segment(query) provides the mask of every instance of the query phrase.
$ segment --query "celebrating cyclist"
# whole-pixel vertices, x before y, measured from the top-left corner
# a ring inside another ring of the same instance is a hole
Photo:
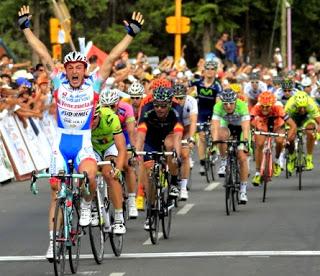
[[[187,141],[187,144],[182,144],[181,156],[182,160],[181,169],[180,192],[180,200],[188,200],[188,193],[187,189],[188,179],[190,175],[190,148],[192,149],[194,147],[195,141],[193,137],[196,131],[196,127],[198,111],[198,107],[196,99],[191,96],[187,95],[187,88],[182,84],[176,84],[173,86],[174,94],[174,100],[180,104],[183,108],[183,113],[182,117],[184,126],[183,139]]]
[[[86,171],[88,175],[90,187],[90,195],[85,196],[82,200],[81,205],[81,210],[80,225],[85,226],[89,225],[91,221],[91,201],[96,188],[95,178],[97,170],[97,167],[91,141],[91,124],[94,113],[95,107],[102,84],[111,72],[113,63],[129,45],[137,33],[139,33],[144,22],[143,17],[140,13],[134,12],[130,21],[125,23],[128,33],[112,50],[104,62],[97,74],[86,77],[87,60],[85,56],[78,52],[71,52],[65,56],[64,61],[65,73],[59,71],[54,66],[53,60],[44,44],[34,35],[30,28],[30,22],[31,16],[29,12],[29,6],[22,6],[18,13],[19,15],[18,23],[32,49],[36,52],[41,59],[47,72],[51,76],[54,87],[54,96],[57,108],[57,138],[54,142],[51,159],[50,172],[54,174],[61,170],[67,170],[67,162],[70,158],[74,161],[75,167],[80,173]],[[56,198],[56,192],[59,184],[51,180],[52,186],[51,200],[49,212],[49,228],[50,242],[46,257],[50,259],[53,258],[53,221]]]
[[[154,90],[153,95],[154,100],[143,107],[138,125],[138,131],[136,147],[138,151],[144,150],[145,151],[161,151],[164,144],[166,151],[171,151],[175,150],[177,154],[177,158],[169,158],[168,163],[171,176],[170,194],[173,198],[179,196],[179,191],[177,187],[178,162],[173,162],[181,157],[181,141],[183,130],[182,119],[177,111],[172,106],[172,101],[173,93],[172,89],[160,86]],[[145,190],[147,195],[149,195],[149,180],[146,176],[151,167],[148,157],[145,157],[144,161],[145,161],[140,172],[141,173],[140,178],[145,179]],[[147,231],[149,229],[148,218],[144,227]]]
[[[296,129],[296,125],[292,119],[285,113],[284,108],[281,104],[277,104],[275,95],[269,91],[265,91],[260,94],[258,98],[258,103],[251,109],[250,113],[252,117],[251,125],[257,130],[266,132],[281,133],[285,133],[285,124],[287,124],[289,128],[288,135],[288,141],[292,142],[295,138]],[[255,135],[255,152],[256,172],[252,180],[252,184],[256,186],[261,184],[260,168],[262,160],[263,148],[266,137],[262,135]],[[284,137],[276,137],[275,141],[276,145],[275,160],[273,174],[274,176],[278,176],[281,174],[281,170],[279,157],[284,145]]]
[[[101,171],[106,182],[110,186],[111,198],[115,211],[115,215],[113,229],[113,233],[118,234],[125,234],[126,230],[124,223],[122,204],[123,200],[122,193],[122,188],[119,182],[120,175],[123,170],[126,158],[126,146],[125,137],[123,134],[119,118],[114,112],[114,111],[107,107],[102,107],[98,104],[93,118],[92,129],[92,141],[93,147],[97,161],[114,160],[117,167],[113,171],[111,165],[103,165]],[[101,93],[102,96],[106,88]]]
[[[237,94],[230,89],[227,89],[222,92],[220,97],[221,101],[216,104],[213,111],[212,120],[212,135],[213,143],[217,140],[227,140],[232,135],[244,142],[238,146],[238,159],[240,167],[240,203],[244,204],[248,201],[247,194],[247,183],[249,170],[247,161],[248,145],[248,141],[250,133],[250,117],[247,103],[241,100],[237,99]],[[219,149],[221,156],[221,164],[219,170],[221,176],[225,176],[226,160],[226,156],[227,144],[220,144]]]
[[[299,91],[289,99],[285,106],[285,111],[295,122],[298,128],[305,128],[306,138],[306,146],[307,152],[306,159],[306,163],[305,170],[311,170],[314,168],[313,159],[313,155],[314,145],[316,138],[319,138],[320,126],[320,113],[318,107],[316,103],[305,91]],[[289,172],[292,173],[295,167],[295,163],[296,155],[294,151],[294,141],[291,141],[289,148],[289,161],[287,167]],[[315,131],[317,131],[317,135],[315,135]]]
[[[119,118],[121,125],[126,141],[126,147],[129,148],[135,143],[135,135],[134,137],[135,129],[135,121],[132,106],[126,102],[120,101],[119,90],[106,88],[101,92],[100,97],[100,104],[105,107],[108,107],[114,111]],[[128,187],[129,211],[129,218],[137,218],[138,214],[135,201],[136,191],[136,179],[134,171],[132,167],[128,165],[127,161],[124,168],[125,171],[126,183]],[[127,153],[127,160],[129,160],[129,156]]]
[[[203,77],[199,80],[192,81],[189,86],[194,86],[197,88],[198,108],[199,113],[198,116],[198,123],[207,123],[212,116],[213,107],[215,106],[217,96],[222,92],[222,88],[219,82],[216,78],[216,76],[218,65],[216,62],[211,61],[207,61],[204,66]],[[200,174],[204,176],[205,168],[205,151],[206,147],[205,138],[205,133],[201,127],[199,129],[199,137],[198,152],[200,163]]]

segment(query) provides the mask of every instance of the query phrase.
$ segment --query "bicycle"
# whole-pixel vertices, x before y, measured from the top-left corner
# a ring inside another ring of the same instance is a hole
[[[83,228],[79,225],[80,215],[80,199],[81,189],[79,184],[76,180],[83,179],[83,193],[89,194],[88,179],[86,172],[81,174],[77,173],[73,173],[73,164],[72,160],[68,160],[68,173],[62,170],[57,173],[59,174],[40,173],[32,172],[32,175],[30,189],[33,194],[38,194],[38,188],[36,184],[37,179],[44,178],[54,178],[58,179],[60,183],[60,187],[57,193],[57,200],[54,215],[53,238],[53,262],[55,275],[64,275],[66,254],[68,253],[69,257],[69,263],[72,274],[76,274],[79,264],[81,237],[84,232]]]
[[[101,264],[103,260],[104,256],[104,246],[105,242],[109,237],[112,250],[115,256],[120,256],[122,251],[123,245],[123,235],[117,235],[112,232],[112,225],[114,221],[114,209],[110,200],[108,192],[108,187],[109,187],[105,181],[103,176],[100,171],[99,171],[96,177],[97,186],[96,191],[96,196],[93,200],[92,208],[93,220],[89,227],[89,234],[91,247],[94,258],[97,264]],[[106,165],[111,165],[113,170],[115,169],[115,165],[114,161],[111,160],[107,161],[101,161],[97,163],[98,167]]]
[[[151,157],[154,162],[153,166],[150,173],[150,187],[149,196],[147,200],[147,215],[149,222],[149,233],[152,244],[157,244],[159,239],[159,221],[161,220],[163,235],[164,239],[168,239],[170,235],[172,216],[172,210],[175,206],[175,202],[169,195],[169,189],[170,185],[169,178],[169,170],[166,161],[166,156],[171,156],[175,157],[175,152],[171,152],[161,151],[162,152],[154,151],[149,152],[143,151],[137,151],[135,154],[139,156],[147,156]]]
[[[218,152],[210,150],[212,149],[212,140],[210,128],[212,123],[208,122],[203,122],[205,123],[197,123],[197,126],[199,126],[199,130],[204,131],[205,135],[206,150],[205,151],[205,174],[207,182],[208,183],[215,180],[215,166],[216,162],[218,159],[217,153]]]
[[[240,175],[238,161],[237,159],[238,145],[245,143],[236,139],[229,139],[227,140],[220,140],[214,141],[214,144],[222,143],[227,145],[227,161],[224,188],[225,186],[225,201],[226,213],[229,217],[231,210],[235,212],[239,203],[240,181]]]
[[[262,202],[265,202],[267,189],[267,183],[270,182],[273,174],[272,147],[272,138],[277,137],[286,137],[286,134],[269,132],[259,131],[257,131],[253,132],[257,135],[261,135],[266,136],[267,139],[266,139],[264,143],[262,161],[260,167],[260,175],[262,176],[263,182],[263,193]]]
[[[298,180],[299,178],[298,185],[298,189],[302,191],[302,173],[304,170],[306,162],[305,158],[304,147],[304,138],[303,138],[305,129],[306,130],[311,130],[315,131],[315,128],[307,128],[299,127],[297,130],[297,134],[295,144],[295,150],[297,154],[296,160],[295,161],[296,175],[298,175]],[[289,153],[287,149],[286,160],[286,176],[287,178],[291,175],[288,170],[287,166],[288,166],[289,157]]]

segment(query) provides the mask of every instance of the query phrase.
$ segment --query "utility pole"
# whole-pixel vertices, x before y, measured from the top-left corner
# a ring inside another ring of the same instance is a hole
[[[287,46],[286,48],[287,42],[287,24],[286,15],[286,4],[287,0],[282,0],[281,7],[281,40],[280,38],[281,44],[280,46],[281,50],[281,54],[283,59],[283,63],[284,69],[287,65]]]
[[[34,26],[33,30],[36,37],[40,38],[40,4],[38,0],[34,0],[33,3],[32,8],[33,6],[33,22]],[[32,53],[32,64],[34,65],[38,63],[39,63],[40,59],[37,53],[33,50]]]
[[[286,0],[287,18],[287,58],[288,62],[287,63],[288,69],[291,70],[292,66],[292,32],[291,27],[292,23],[291,16],[291,6],[289,2],[287,1]]]

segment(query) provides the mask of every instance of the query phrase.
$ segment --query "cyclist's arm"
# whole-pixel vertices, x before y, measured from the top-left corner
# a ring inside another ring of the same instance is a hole
[[[197,114],[190,114],[190,123],[189,134],[190,136],[188,137],[193,137],[195,135],[197,128]]]
[[[243,134],[243,140],[247,141],[249,140],[250,130],[250,120],[243,120],[241,123],[242,130]]]
[[[211,125],[211,130],[212,140],[214,141],[218,140],[219,136],[218,133],[220,126],[220,119],[216,116],[212,118]]]
[[[181,155],[181,141],[183,133],[183,127],[182,123],[178,122],[174,127],[173,132],[174,132],[173,139],[173,144],[174,148],[176,151],[178,157],[182,156]]]
[[[126,127],[129,137],[131,145],[135,145],[136,144],[135,129],[135,120],[131,120],[131,121],[126,123]]]
[[[126,155],[126,143],[125,138],[122,132],[117,134],[113,135],[114,139],[115,145],[118,151],[117,161],[116,164],[116,168],[122,171],[125,163]]]
[[[320,117],[315,117],[314,119],[316,120],[317,124],[317,132],[320,133]]]
[[[296,124],[293,119],[289,117],[286,121],[285,119],[285,121],[289,128],[288,133],[288,139],[289,141],[293,141],[295,139],[297,127]]]

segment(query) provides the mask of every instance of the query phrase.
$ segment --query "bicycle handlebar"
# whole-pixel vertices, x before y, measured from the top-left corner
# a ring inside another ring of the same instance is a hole
[[[281,133],[266,132],[262,131],[254,131],[254,134],[259,135],[267,136],[272,137],[285,137],[288,135]]]
[[[150,156],[172,156],[176,157],[176,152],[174,151],[167,151],[169,152],[165,151],[163,152],[157,151],[153,151],[149,152],[145,151],[136,151],[137,156],[138,155],[145,156],[145,155]]]
[[[248,141],[232,140],[216,140],[211,142],[214,144],[235,144],[239,145],[241,144],[248,143]]]

